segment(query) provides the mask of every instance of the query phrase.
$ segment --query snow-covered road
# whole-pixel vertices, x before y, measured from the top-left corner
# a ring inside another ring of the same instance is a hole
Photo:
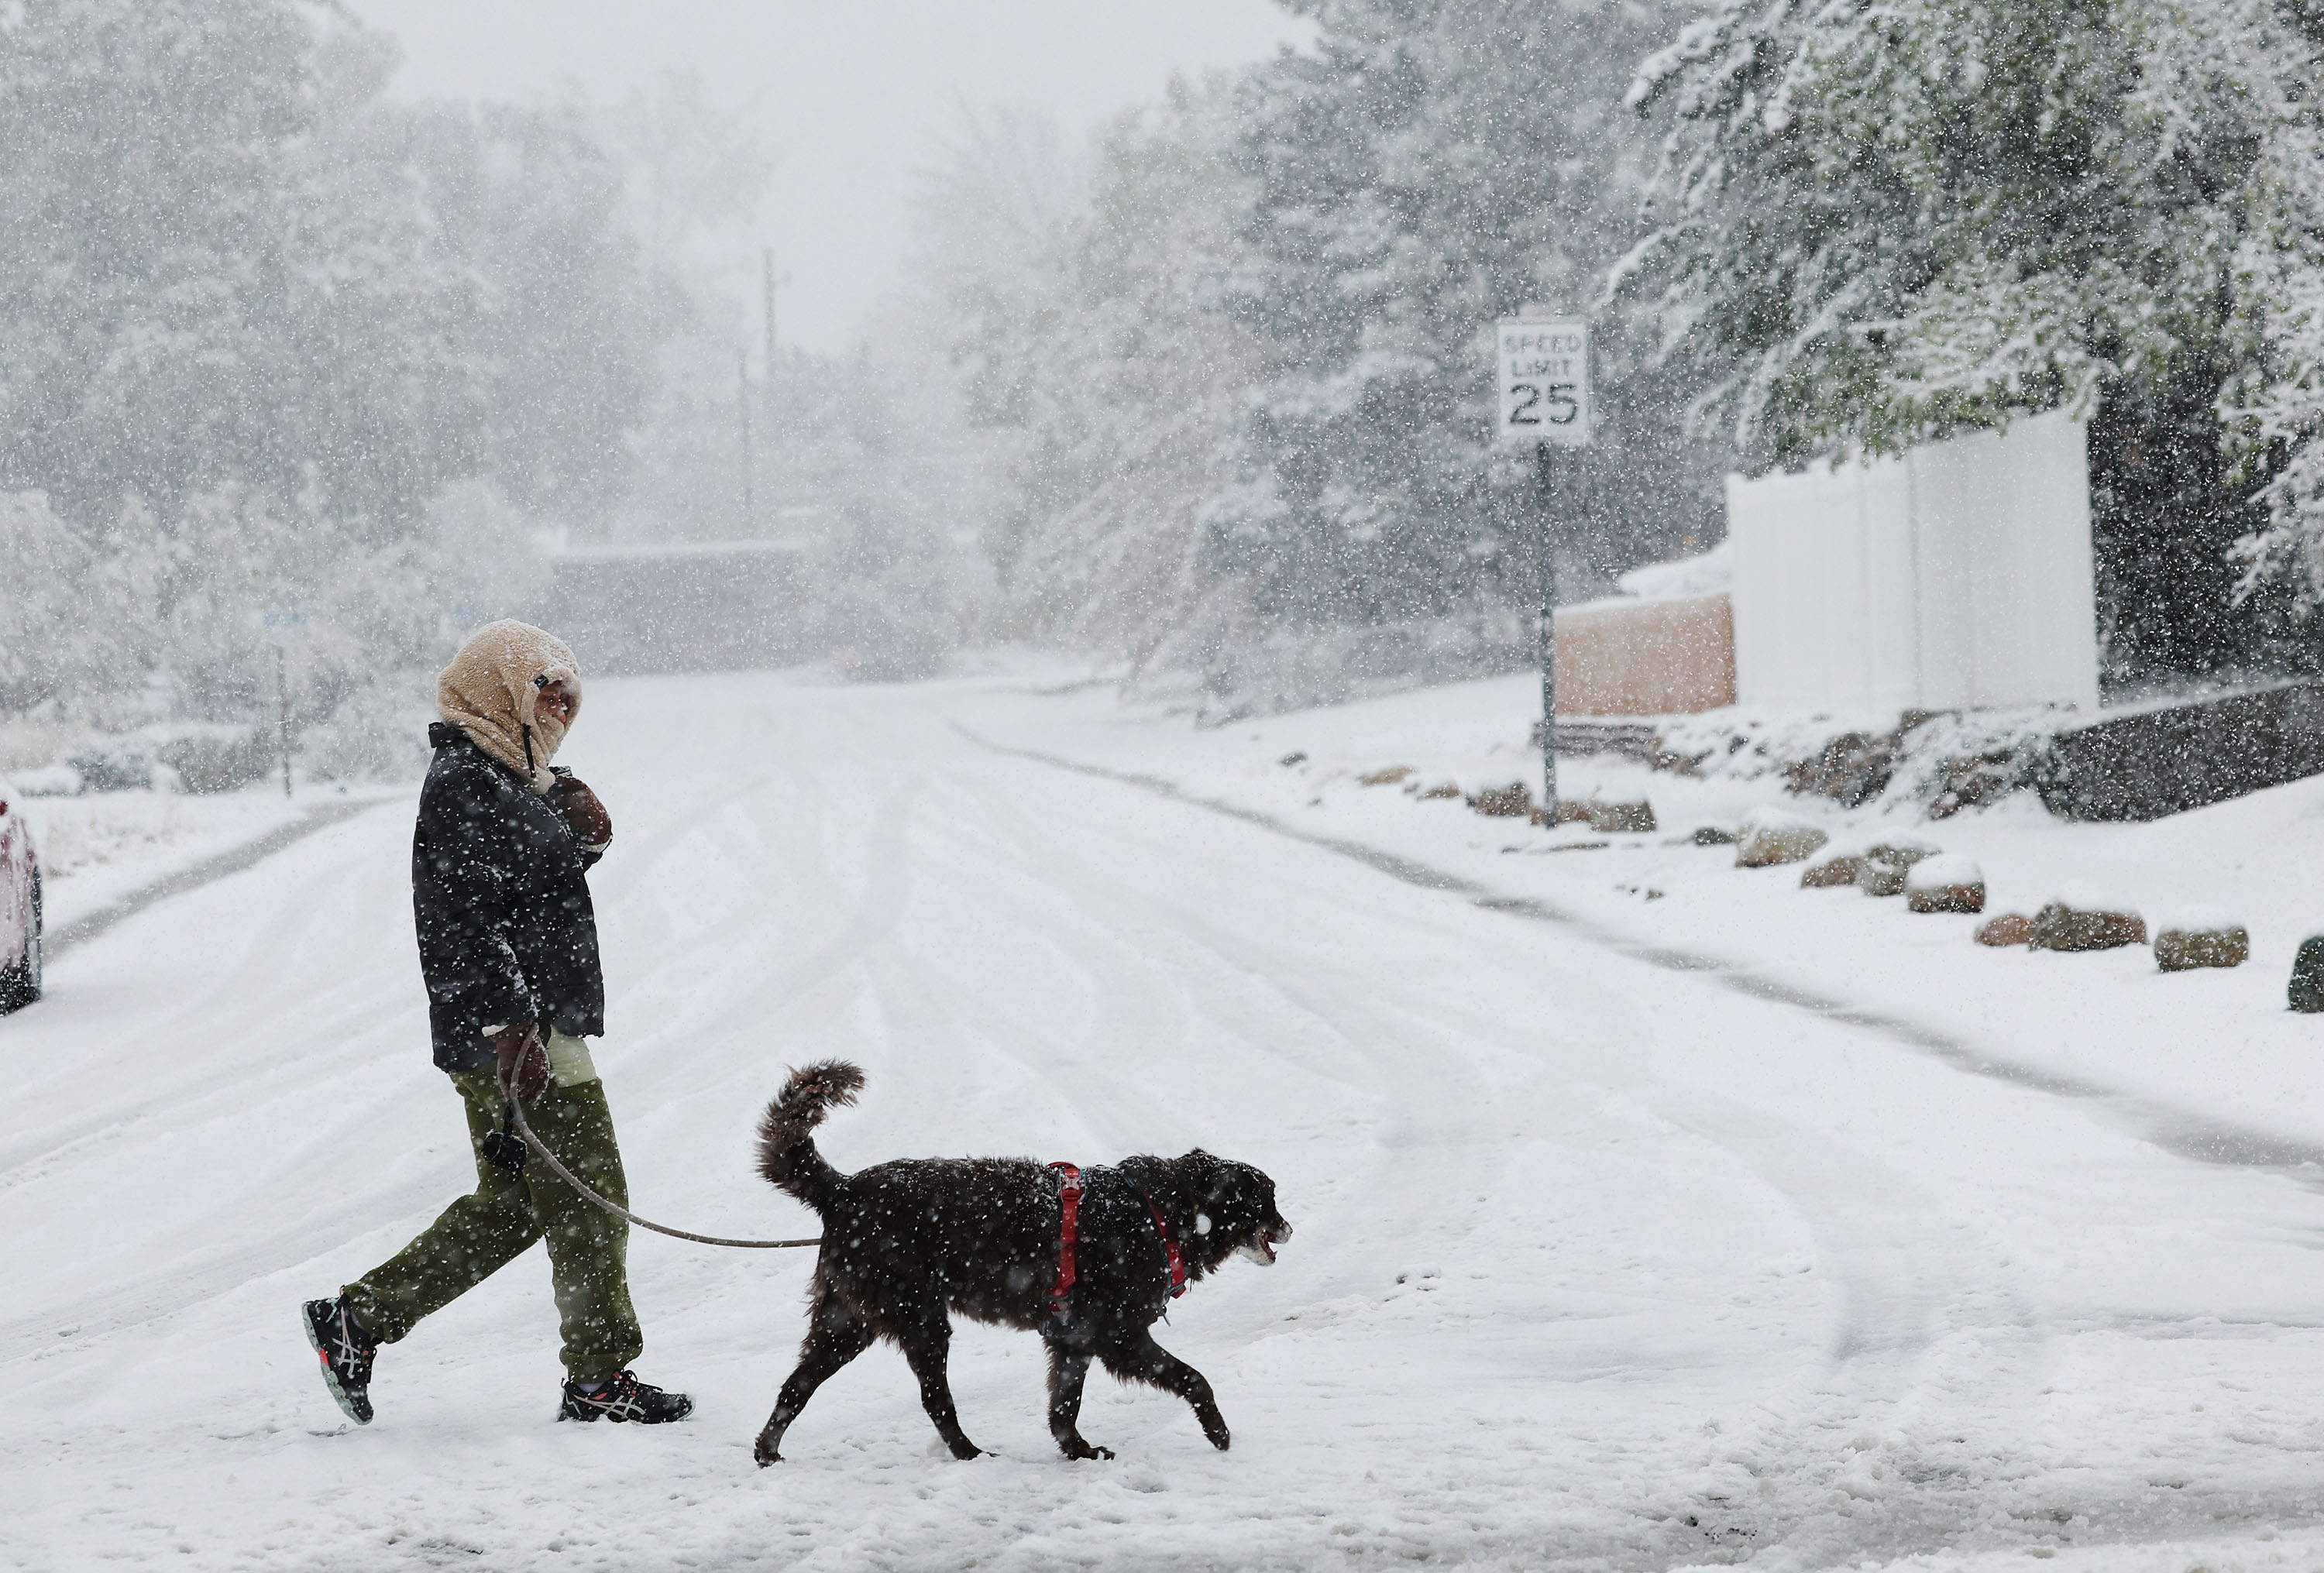
[[[822,1140],[843,1168],[899,1155],[992,1152],[1089,1162],[1201,1145],[1267,1168],[1298,1234],[1271,1271],[1234,1264],[1181,1302],[1160,1339],[1210,1375],[1237,1441],[1216,1455],[1175,1398],[1095,1384],[1083,1429],[1120,1461],[1068,1465],[1047,1437],[1035,1339],[964,1329],[953,1373],[968,1432],[997,1456],[961,1465],[937,1448],[899,1356],[876,1349],[825,1387],[763,1473],[748,1451],[797,1347],[806,1261],[636,1237],[631,1249],[650,1378],[694,1392],[696,1419],[662,1430],[554,1425],[554,1317],[537,1253],[382,1355],[374,1427],[346,1428],[315,1379],[294,1311],[409,1238],[471,1175],[454,1098],[429,1065],[408,910],[406,812],[376,810],[122,924],[56,964],[48,1002],[0,1024],[14,1094],[0,1105],[3,1564],[256,1568],[1197,1568],[1844,1566],[1877,1563],[2184,1568],[2184,1541],[2319,1561],[2324,1502],[2324,1199],[2281,1172],[2189,1162],[2081,1099],[1958,1070],[1884,1035],[1422,888],[1250,822],[984,745],[1071,753],[1071,729],[997,678],[867,690],[776,675],[599,684],[567,756],[613,809],[621,833],[594,881],[606,941],[611,1029],[599,1054],[641,1210],[722,1234],[796,1234],[809,1217],[750,1174],[749,1127],[787,1063],[844,1053],[872,1082]]]

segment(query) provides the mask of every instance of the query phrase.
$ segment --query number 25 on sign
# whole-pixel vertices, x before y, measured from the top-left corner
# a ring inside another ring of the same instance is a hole
[[[1496,336],[1499,391],[1498,437],[1502,443],[1547,443],[1581,446],[1590,441],[1591,420],[1587,322],[1577,319],[1503,318],[1497,324]]]

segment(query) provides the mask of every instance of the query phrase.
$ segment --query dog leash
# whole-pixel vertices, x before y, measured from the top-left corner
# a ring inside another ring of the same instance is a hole
[[[602,1196],[569,1171],[531,1130],[520,1100],[514,1098],[503,1078],[499,1082],[504,1096],[503,1130],[486,1136],[486,1159],[515,1172],[521,1171],[523,1150],[517,1150],[513,1161],[491,1150],[499,1137],[504,1154],[506,1138],[512,1134],[579,1195],[606,1211],[632,1224],[669,1237],[710,1246],[738,1248],[790,1248],[820,1246],[822,1237],[777,1240],[752,1240],[707,1236],[659,1224],[640,1216]]]

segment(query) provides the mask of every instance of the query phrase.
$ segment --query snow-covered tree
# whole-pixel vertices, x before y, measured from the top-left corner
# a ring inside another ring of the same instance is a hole
[[[394,107],[377,101],[394,51],[336,11],[275,0],[28,0],[0,9],[0,492],[41,493],[45,584],[27,587],[11,563],[10,593],[42,612],[6,637],[69,650],[107,640],[72,684],[21,686],[15,695],[143,689],[157,676],[184,706],[232,713],[267,676],[258,614],[271,606],[309,610],[319,675],[423,658],[474,558],[499,567],[495,540],[444,540],[438,503],[450,487],[481,478],[503,503],[492,516],[503,534],[534,513],[596,509],[617,488],[652,345],[633,249],[619,227],[621,182],[610,163],[563,118],[532,112]],[[10,649],[0,669],[65,668]]]
[[[2310,133],[2314,46],[2265,0],[1727,0],[1644,68],[1634,99],[1670,118],[1649,211],[1655,227],[1621,270],[1625,290],[1659,303],[1673,358],[1695,367],[1710,387],[1697,411],[1764,463],[1853,447],[1885,452],[1950,430],[2064,405],[2091,416],[2093,492],[2116,675],[2199,667],[2236,655],[2226,551],[2256,520],[2229,472],[2238,426],[2282,433],[2282,405],[2223,419],[2222,403],[2284,383],[2266,367],[2289,336],[2275,299],[2282,258],[2313,225],[2295,195]]]
[[[1213,562],[1250,577],[1268,621],[1313,627],[1507,614],[1534,603],[1539,505],[1522,467],[1492,450],[1489,323],[1533,301],[1580,311],[1593,304],[1602,271],[1629,243],[1649,145],[1621,102],[1638,59],[1668,38],[1681,12],[1656,5],[1518,0],[1298,0],[1321,30],[1314,53],[1286,53],[1248,87],[1240,160],[1252,187],[1239,228],[1247,253],[1230,286],[1229,309],[1270,352],[1267,378],[1239,437],[1241,484],[1217,506]],[[1675,548],[1708,526],[1720,454],[1686,438],[1672,410],[1685,400],[1632,322],[1616,311],[1599,316],[1600,444],[1561,465],[1569,479],[1559,506],[1563,566],[1572,587]]]
[[[964,140],[938,210],[955,209],[965,227],[989,226],[995,213],[1015,212],[1016,236],[993,235],[978,252],[991,260],[951,294],[966,328],[956,346],[970,419],[1010,441],[1002,501],[986,520],[985,543],[1001,575],[1002,625],[1144,666],[1158,658],[1193,665],[1238,603],[1235,585],[1204,572],[1199,557],[1221,451],[1256,368],[1249,337],[1211,307],[1212,284],[1227,260],[1236,188],[1223,160],[1235,131],[1227,84],[1178,82],[1162,104],[1119,120],[1098,137],[1082,204],[1064,210],[1032,192],[1070,190],[1081,181],[1061,171],[1027,185],[1023,171],[1063,161],[1021,145],[1008,152],[1003,126]],[[1013,204],[988,199],[994,186],[1023,191]]]

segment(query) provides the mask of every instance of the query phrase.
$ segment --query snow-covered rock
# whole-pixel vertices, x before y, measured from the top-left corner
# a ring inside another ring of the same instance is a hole
[[[1995,915],[1978,926],[1973,936],[1978,945],[1997,948],[2025,945],[2030,943],[2033,932],[2033,920],[2021,913],[2006,913]]]
[[[1904,890],[1909,910],[1920,914],[1982,912],[1986,899],[1986,886],[1980,867],[1972,860],[1960,854],[1939,854],[1916,860],[1904,875]]]
[[[1480,814],[1493,817],[1528,817],[1533,811],[1533,799],[1528,786],[1521,780],[1499,786],[1481,788],[1469,802],[1471,808]]]
[[[2153,948],[2158,967],[2164,971],[2238,967],[2250,958],[2250,942],[2247,927],[2229,915],[2214,907],[2175,911],[2154,925]]]
[[[2295,1012],[2307,1013],[2324,1012],[2324,934],[2313,934],[2302,941],[2296,954],[2288,989],[2289,1008]]]
[[[2094,951],[2145,943],[2148,932],[2144,919],[2134,906],[2100,893],[2076,890],[2045,905],[2035,916],[2029,943],[2032,949],[2067,952]]]
[[[1584,805],[1585,816],[1592,829],[1602,833],[1642,833],[1654,832],[1658,826],[1650,802],[1644,797],[1618,800],[1589,799]]]
[[[1858,883],[1868,896],[1892,897],[1904,893],[1910,870],[1921,860],[1937,855],[1941,850],[1933,843],[1910,835],[1890,835],[1874,842],[1867,851]]]
[[[1780,808],[1764,807],[1753,810],[1743,822],[1738,845],[1737,866],[1749,869],[1803,861],[1830,841],[1829,832],[1803,816]]]
[[[1868,844],[1861,836],[1843,836],[1829,842],[1802,872],[1801,888],[1842,888],[1854,886],[1861,874]]]

